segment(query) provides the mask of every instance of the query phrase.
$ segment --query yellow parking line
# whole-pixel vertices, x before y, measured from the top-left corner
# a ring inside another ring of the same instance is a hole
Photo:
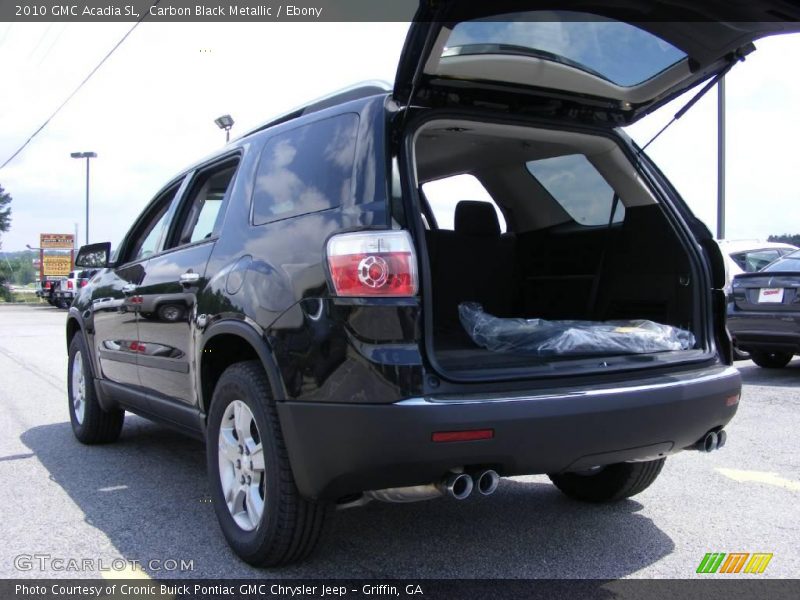
[[[715,469],[723,475],[738,482],[747,482],[762,483],[775,486],[780,487],[789,491],[800,492],[800,482],[793,481],[779,476],[777,473],[771,472],[752,471],[721,468]]]
[[[151,580],[151,577],[139,566],[133,564],[129,564],[120,570],[111,570],[101,571],[102,577],[107,580]],[[111,596],[105,596],[102,600],[130,600],[131,596],[119,593]],[[172,594],[157,594],[147,597],[156,600],[174,600],[175,596]]]

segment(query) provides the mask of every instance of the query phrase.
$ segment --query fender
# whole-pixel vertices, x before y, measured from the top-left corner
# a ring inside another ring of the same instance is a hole
[[[197,364],[195,385],[197,390],[202,390],[200,365],[204,348],[215,337],[223,334],[234,335],[244,339],[254,348],[267,374],[273,397],[276,401],[281,402],[286,399],[286,391],[281,379],[279,370],[271,348],[260,332],[252,325],[242,320],[230,319],[216,322],[207,327],[202,333],[196,348],[196,358]],[[205,398],[200,398],[200,409],[204,414],[207,403]]]
[[[88,363],[89,363],[93,379],[97,379],[97,368],[95,362],[96,357],[92,351],[92,345],[88,337],[84,320],[82,314],[76,307],[73,306],[69,308],[67,320],[67,326],[66,331],[69,332],[69,322],[73,320],[77,323],[78,329],[75,335],[82,335],[86,349],[89,355]],[[71,338],[67,338],[67,352],[69,352],[69,344]]]

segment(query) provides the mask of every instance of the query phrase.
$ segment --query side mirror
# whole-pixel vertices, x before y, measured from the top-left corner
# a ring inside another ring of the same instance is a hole
[[[85,268],[104,268],[108,266],[109,259],[111,251],[111,246],[110,242],[105,242],[86,245],[82,246],[79,250],[75,260],[75,266]]]

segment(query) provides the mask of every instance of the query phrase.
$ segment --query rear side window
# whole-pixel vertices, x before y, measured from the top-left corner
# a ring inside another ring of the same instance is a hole
[[[496,211],[501,233],[505,233],[507,229],[505,218],[494,200],[477,178],[469,174],[461,174],[423,183],[422,187],[423,193],[430,207],[439,229],[444,230],[454,230],[455,208],[459,201],[466,200],[477,200],[490,203]]]
[[[346,114],[315,122],[277,135],[268,141],[260,157],[253,198],[253,224],[258,225],[302,214],[320,211],[340,206],[350,194],[358,123],[358,115]]]
[[[571,218],[581,225],[590,226],[608,225],[614,195],[614,191],[586,157],[581,154],[576,154],[526,162],[527,169],[568,214]],[[625,210],[622,203],[618,201],[612,222],[623,222]]]

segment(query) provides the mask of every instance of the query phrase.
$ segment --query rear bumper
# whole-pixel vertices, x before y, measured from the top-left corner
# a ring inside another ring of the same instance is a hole
[[[784,351],[796,353],[800,353],[800,313],[778,313],[762,314],[756,313],[737,313],[729,315],[728,326],[737,347],[745,351]]]
[[[742,380],[735,368],[722,366],[700,371],[631,382],[624,386],[564,389],[534,396],[484,397],[413,398],[389,405],[367,405],[293,402],[279,403],[278,410],[293,472],[301,493],[307,497],[332,499],[367,490],[428,483],[438,480],[449,470],[460,467],[493,466],[502,476],[556,472],[624,461],[658,458],[691,446],[709,430],[726,425],[736,412]],[[493,428],[493,439],[467,442],[433,443],[431,437],[433,432]]]

